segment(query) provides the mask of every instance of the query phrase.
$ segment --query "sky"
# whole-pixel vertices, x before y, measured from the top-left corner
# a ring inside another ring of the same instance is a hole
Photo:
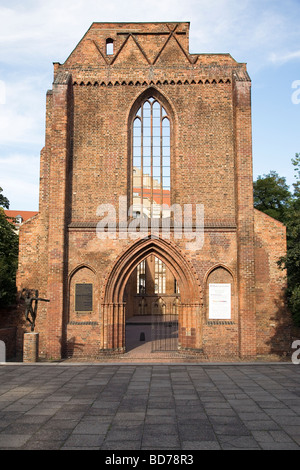
[[[38,211],[39,201],[39,168],[40,152],[45,142],[45,114],[46,92],[52,87],[53,75],[53,62],[64,62],[93,22],[155,22],[190,21],[190,53],[230,53],[235,60],[246,63],[252,83],[253,169],[254,178],[275,171],[285,178],[291,189],[294,182],[294,171],[291,160],[300,149],[300,0],[121,0],[0,0],[0,184],[12,210]]]

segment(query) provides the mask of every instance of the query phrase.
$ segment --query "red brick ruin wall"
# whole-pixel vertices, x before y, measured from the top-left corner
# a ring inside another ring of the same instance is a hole
[[[96,235],[97,209],[100,204],[112,204],[119,211],[119,196],[131,196],[131,128],[133,113],[145,97],[158,98],[170,115],[172,133],[171,182],[171,204],[203,204],[205,212],[205,235],[203,248],[196,251],[187,250],[185,239],[173,241],[194,272],[201,294],[201,331],[203,348],[209,356],[250,357],[276,348],[274,330],[281,321],[281,299],[285,278],[276,268],[275,258],[285,250],[284,228],[255,212],[254,218],[252,186],[251,87],[245,64],[239,64],[228,54],[189,54],[189,24],[99,24],[95,22],[64,64],[55,64],[53,88],[47,94],[45,147],[41,153],[40,214],[22,227],[20,241],[20,263],[18,275],[18,287],[38,288],[42,296],[51,299],[50,305],[41,303],[36,327],[40,334],[40,354],[49,357],[58,356],[69,347],[79,356],[94,356],[103,346],[101,311],[105,284],[116,261],[133,241],[127,240],[99,240]],[[232,317],[230,322],[213,322],[208,319],[208,282],[223,282],[232,284]],[[72,306],[74,282],[92,282],[95,287],[94,310],[89,316],[77,318]],[[106,56],[106,41],[108,37],[114,40],[114,55]],[[197,329],[195,318],[190,326]]]

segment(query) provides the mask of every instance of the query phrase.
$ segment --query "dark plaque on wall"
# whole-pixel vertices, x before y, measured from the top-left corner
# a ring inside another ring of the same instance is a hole
[[[89,312],[93,310],[93,285],[91,284],[76,284],[75,289],[75,311],[80,312]]]

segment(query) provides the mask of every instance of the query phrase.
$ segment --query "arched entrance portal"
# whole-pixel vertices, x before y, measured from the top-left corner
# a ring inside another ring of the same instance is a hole
[[[126,289],[130,279],[145,260],[157,259],[168,269],[177,283],[180,294],[180,303],[181,307],[178,311],[178,349],[202,349],[202,293],[191,264],[171,242],[159,238],[146,238],[132,244],[127,250],[116,262],[111,271],[106,283],[103,294],[102,311],[102,342],[102,350],[108,352],[125,352],[126,346],[125,328],[126,322]]]

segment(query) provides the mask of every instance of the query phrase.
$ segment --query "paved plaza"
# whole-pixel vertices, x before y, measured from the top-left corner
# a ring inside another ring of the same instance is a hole
[[[163,451],[252,449],[257,450],[300,450],[300,366],[291,363],[257,364],[97,364],[54,363],[24,364],[9,363],[0,366],[0,450],[38,450],[55,449],[120,450],[159,450]]]

